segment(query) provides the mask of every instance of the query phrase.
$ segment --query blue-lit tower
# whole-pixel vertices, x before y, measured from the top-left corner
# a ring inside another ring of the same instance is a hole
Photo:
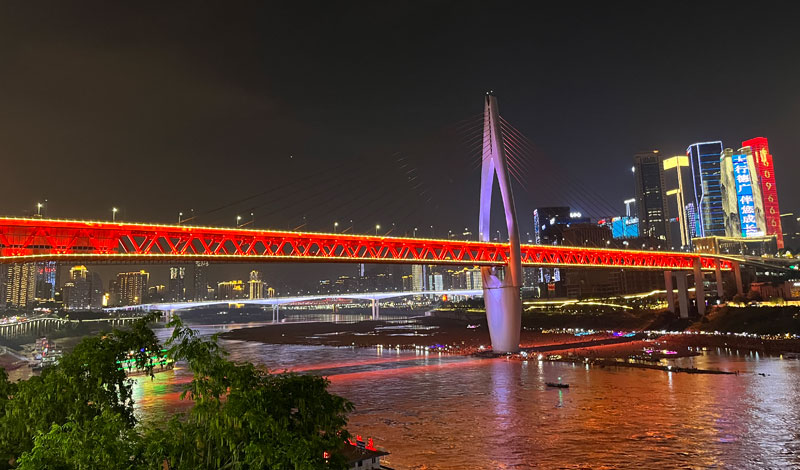
[[[692,174],[692,185],[694,200],[694,206],[696,210],[696,232],[698,237],[725,236],[725,216],[722,199],[721,184],[720,159],[723,150],[722,141],[712,141],[692,144],[687,149],[687,155]]]

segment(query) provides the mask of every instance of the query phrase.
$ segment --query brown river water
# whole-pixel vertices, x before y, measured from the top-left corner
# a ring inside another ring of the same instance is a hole
[[[700,375],[625,368],[603,368],[567,363],[475,358],[390,349],[279,345],[220,340],[233,359],[263,364],[274,370],[290,370],[327,376],[331,381],[330,391],[350,399],[357,407],[350,417],[349,431],[372,439],[392,453],[384,463],[395,469],[640,469],[729,468],[733,469],[800,468],[800,360],[725,350],[706,351],[702,356],[675,360],[676,365],[739,371],[739,375]],[[191,374],[179,363],[175,370],[138,380],[135,390],[137,412],[143,420],[160,420],[188,406],[178,398]],[[549,389],[544,382],[560,380],[571,385],[569,389]],[[230,327],[210,325],[198,328],[203,334],[224,331]],[[163,329],[158,334],[165,340],[169,332]]]

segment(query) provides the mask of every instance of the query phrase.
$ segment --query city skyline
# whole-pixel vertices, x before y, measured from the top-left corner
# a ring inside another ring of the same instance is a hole
[[[8,109],[2,128],[12,129],[0,151],[19,173],[38,173],[35,186],[16,174],[0,191],[6,214],[34,213],[37,203],[47,199],[48,216],[110,220],[115,206],[121,219],[176,222],[180,213],[206,212],[276,186],[285,178],[313,189],[316,182],[302,169],[327,167],[333,159],[349,170],[358,169],[360,183],[340,185],[325,203],[344,206],[376,190],[373,181],[389,178],[404,164],[416,169],[433,203],[413,192],[409,197],[421,210],[401,221],[371,209],[347,208],[339,220],[311,207],[292,215],[259,200],[254,226],[274,228],[308,226],[319,231],[354,218],[354,230],[367,233],[376,225],[427,228],[435,216],[439,231],[475,226],[476,215],[462,209],[473,206],[475,172],[469,172],[466,151],[438,135],[479,111],[472,97],[492,88],[500,95],[503,114],[539,148],[542,158],[560,161],[568,187],[583,184],[616,207],[634,194],[627,170],[631,154],[656,147],[666,155],[680,155],[689,143],[721,140],[727,146],[745,136],[767,136],[776,159],[780,198],[785,211],[800,207],[798,190],[782,176],[800,170],[794,155],[800,144],[791,127],[797,100],[779,98],[779,89],[794,96],[786,77],[793,77],[797,62],[783,60],[794,33],[718,38],[700,30],[695,37],[648,38],[645,42],[659,51],[660,60],[653,60],[647,49],[629,42],[645,25],[629,21],[637,15],[648,19],[647,29],[682,17],[686,29],[697,23],[707,6],[694,6],[690,15],[681,9],[641,9],[623,16],[594,12],[610,21],[626,24],[619,34],[583,15],[567,19],[572,10],[555,7],[539,12],[535,32],[525,32],[525,15],[463,6],[464,21],[455,26],[464,38],[463,51],[429,24],[415,24],[411,7],[330,12],[335,18],[360,25],[324,47],[313,39],[333,27],[321,21],[306,40],[267,17],[267,9],[246,6],[241,10],[198,8],[190,21],[212,25],[221,13],[238,32],[217,38],[234,54],[222,54],[193,29],[178,5],[161,12],[163,20],[144,34],[137,27],[149,14],[119,6],[84,16],[58,7],[47,13],[20,5],[5,7],[17,17],[30,18],[31,31],[3,23],[3,49],[11,60],[8,74],[1,78]],[[746,80],[717,82],[712,75],[672,73],[699,64],[710,67],[754,55],[771,45],[772,52]],[[535,171],[526,175],[527,189],[515,186],[519,213],[530,214],[535,207],[566,205],[588,212],[542,186]],[[518,26],[518,38],[492,30],[479,42],[471,30],[485,14]],[[249,220],[247,203],[196,219],[204,225],[234,225],[237,215]],[[538,41],[531,60],[505,61],[515,45]],[[41,75],[42,66],[62,64],[51,70],[60,100],[49,99]],[[409,187],[395,181],[385,187],[388,209],[398,209],[390,199]],[[713,116],[691,111],[699,98],[719,105]],[[568,38],[577,30],[592,36],[597,43],[588,49]],[[414,52],[399,77],[391,78],[392,64],[409,52]],[[273,68],[262,59],[279,46],[289,50]],[[501,58],[511,69],[496,74],[490,66],[471,73],[483,60],[490,65]],[[714,14],[726,24],[746,12],[733,7]],[[370,69],[346,59],[350,50],[371,57]],[[749,113],[725,113],[740,104],[728,96],[747,96]],[[398,38],[378,25],[396,25],[397,33],[415,31],[399,47]],[[751,27],[764,30],[785,20],[768,11],[768,19]],[[452,13],[442,6],[431,8],[431,23]],[[464,52],[477,42],[491,54],[483,56]],[[118,21],[114,32],[103,26],[103,13]],[[440,64],[431,61],[449,49],[459,51]],[[145,191],[135,185],[145,175],[153,181]],[[291,19],[301,13],[291,8],[277,13]],[[380,161],[370,168],[358,168],[365,158]],[[89,129],[103,129],[103,138],[89,138]],[[425,71],[427,83],[407,79]],[[32,128],[50,138],[30,139]],[[397,93],[375,99],[385,87]],[[108,37],[102,48],[92,41],[98,37]],[[226,164],[232,179],[219,178]],[[371,33],[374,41],[359,41],[364,33]],[[278,206],[293,203],[285,193]],[[370,86],[370,79],[381,80],[382,87]],[[693,50],[695,41],[705,45],[702,51]],[[293,55],[310,57],[299,64]],[[72,191],[77,180],[85,190]],[[358,19],[373,18],[374,27]],[[542,44],[539,34],[553,37]],[[461,80],[451,88],[454,73]]]

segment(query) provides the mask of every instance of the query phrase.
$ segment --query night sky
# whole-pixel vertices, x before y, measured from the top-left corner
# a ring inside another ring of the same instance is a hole
[[[726,147],[738,148],[743,140],[760,135],[770,139],[782,211],[800,210],[798,115],[800,111],[800,32],[798,11],[761,2],[742,8],[727,2],[664,2],[660,5],[615,2],[559,3],[559,7],[497,2],[286,2],[282,7],[266,2],[1,2],[0,7],[0,214],[17,216],[33,212],[36,202],[48,198],[48,217],[110,219],[112,205],[120,208],[124,220],[171,222],[194,208],[198,224],[233,225],[237,214],[255,213],[255,227],[331,230],[335,221],[360,233],[374,233],[375,223],[402,235],[415,227],[438,236],[476,226],[479,176],[468,144],[470,127],[479,120],[485,91],[494,89],[505,117],[537,148],[515,193],[523,232],[531,230],[530,213],[536,206],[568,203],[597,217],[587,200],[595,198],[623,213],[622,200],[633,196],[632,154],[654,147],[667,154],[682,154],[692,142],[721,139]],[[576,196],[576,187],[592,195]]]

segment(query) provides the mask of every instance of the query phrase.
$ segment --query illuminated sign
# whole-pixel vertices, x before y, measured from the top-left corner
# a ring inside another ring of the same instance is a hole
[[[783,249],[784,245],[777,192],[776,187],[772,155],[769,153],[768,140],[762,136],[742,142],[743,147],[751,147],[754,157],[754,161],[757,174],[756,180],[756,184],[760,184],[766,221],[766,233],[769,235],[775,235],[777,239],[777,245],[779,249]]]
[[[741,232],[743,237],[750,237],[763,236],[763,232],[758,229],[755,207],[755,201],[753,195],[753,183],[749,169],[747,155],[732,155],[732,159],[739,213],[741,224]]]

